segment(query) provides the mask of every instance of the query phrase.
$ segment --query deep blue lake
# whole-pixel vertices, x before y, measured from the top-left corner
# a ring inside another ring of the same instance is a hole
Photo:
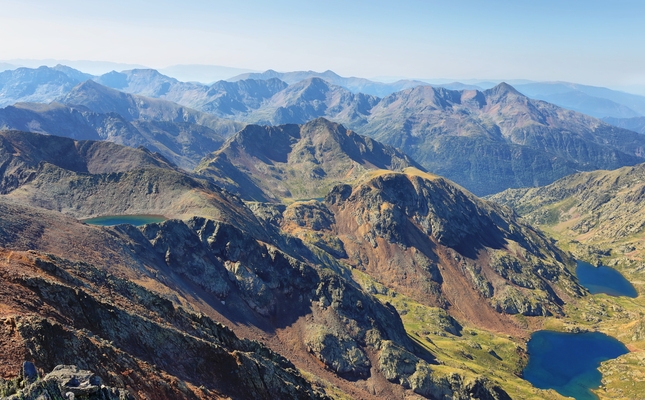
[[[105,216],[87,219],[82,221],[88,224],[94,225],[105,226],[111,226],[121,224],[130,224],[136,226],[145,225],[143,224],[162,222],[166,220],[165,216],[153,215],[114,215],[112,216]]]
[[[604,266],[596,267],[586,262],[578,261],[577,263],[576,274],[579,280],[580,284],[587,288],[591,294],[604,293],[613,296],[625,296],[635,298],[638,294],[636,290],[630,282],[622,276],[619,272],[612,268]]]
[[[565,396],[573,397],[578,400],[594,400],[598,398],[589,390],[600,386],[602,374],[597,369],[602,361],[615,358],[628,352],[627,348],[619,341],[607,335],[596,332],[572,334],[549,331],[539,331],[534,333],[528,343],[529,362],[523,372],[523,377],[537,388],[546,389],[550,388]]]

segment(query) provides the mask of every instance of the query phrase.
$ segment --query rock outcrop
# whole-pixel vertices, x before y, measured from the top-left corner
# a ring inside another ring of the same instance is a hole
[[[104,385],[101,378],[89,371],[81,370],[73,365],[58,365],[50,373],[39,379],[34,366],[31,362],[25,362],[23,368],[23,376],[10,382],[0,382],[0,395],[2,399],[11,400],[63,399],[70,400],[78,399],[97,400],[131,400],[135,399],[125,390],[115,388]],[[31,374],[26,374],[27,369],[31,370]]]

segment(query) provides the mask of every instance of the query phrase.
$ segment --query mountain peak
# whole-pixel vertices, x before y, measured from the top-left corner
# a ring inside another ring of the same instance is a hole
[[[88,89],[106,91],[115,92],[119,92],[116,90],[100,84],[93,80],[89,79],[89,80],[83,82],[74,87],[72,90],[79,90]]]
[[[80,83],[71,89],[67,95],[62,99],[62,103],[69,105],[76,106],[83,105],[96,112],[109,112],[104,109],[96,109],[96,103],[104,101],[103,99],[108,99],[125,98],[125,94],[116,90],[100,84],[89,78],[87,81]]]
[[[276,201],[285,198],[297,199],[322,197],[334,186],[341,182],[359,178],[365,171],[375,169],[385,169],[400,170],[411,166],[422,168],[398,150],[357,134],[347,129],[342,125],[323,118],[316,118],[303,125],[288,124],[277,126],[267,126],[249,125],[234,136],[209,158],[204,160],[198,168],[198,173],[211,178],[228,190],[248,199]],[[235,184],[231,185],[229,177],[235,176]]]
[[[505,82],[501,82],[496,86],[483,92],[484,94],[490,96],[499,96],[514,95],[524,97],[526,97],[518,91],[512,86]]]

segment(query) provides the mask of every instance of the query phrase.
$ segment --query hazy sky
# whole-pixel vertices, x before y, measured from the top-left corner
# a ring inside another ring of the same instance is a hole
[[[333,70],[344,76],[403,76],[413,78],[448,78],[465,80],[469,78],[559,80],[607,86],[645,85],[645,1],[597,0],[476,0],[323,1],[291,0],[258,1],[78,0],[0,0],[0,59],[42,59],[101,60],[144,65],[159,68],[175,64],[209,64],[260,70]]]

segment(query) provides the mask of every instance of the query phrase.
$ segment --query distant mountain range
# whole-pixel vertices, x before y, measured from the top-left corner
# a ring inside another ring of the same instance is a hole
[[[565,82],[541,82],[535,83],[516,85],[516,89],[531,98],[545,101],[598,118],[612,117],[617,118],[627,118],[645,116],[645,96],[641,96],[604,88]]]
[[[0,73],[0,89],[4,102],[29,101],[48,102],[56,100],[69,106],[83,107],[99,114],[116,113],[136,128],[140,134],[128,134],[138,145],[144,145],[186,168],[193,168],[202,157],[217,149],[213,147],[247,123],[276,125],[301,124],[322,117],[340,123],[360,134],[370,136],[402,150],[430,171],[444,175],[479,195],[486,195],[508,188],[546,184],[573,172],[638,164],[644,159],[645,137],[627,130],[613,127],[596,119],[526,97],[509,85],[503,84],[487,90],[452,90],[407,82],[413,87],[381,97],[353,91],[329,81],[358,88],[370,81],[356,78],[342,78],[330,71],[320,74],[309,71],[282,74],[273,71],[253,76],[263,78],[216,82],[211,85],[182,82],[148,69],[111,72],[84,83],[88,75],[64,65],[53,68],[21,69]],[[579,85],[551,84],[521,84],[524,88],[550,95],[573,89],[585,95],[606,95],[615,100],[630,101],[633,108],[640,110],[639,96]],[[211,136],[210,142],[204,143],[189,133],[192,125]],[[24,122],[5,119],[6,128],[32,129]],[[118,143],[134,143],[131,138]],[[167,124],[185,124],[181,128]],[[297,82],[289,84],[278,78]]]
[[[212,115],[189,109],[171,102],[123,93],[100,85],[90,80],[76,86],[59,101],[63,103],[54,102],[49,104],[29,103],[20,103],[0,109],[0,129],[12,129],[64,136],[76,139],[105,140],[134,147],[144,146],[152,151],[158,152],[181,167],[188,169],[193,169],[203,157],[217,149],[224,142],[225,138],[242,128],[244,124],[220,119]]]
[[[315,118],[324,117],[345,124],[349,127],[356,128],[365,124],[370,114],[370,110],[380,102],[378,97],[361,93],[355,94],[340,86],[334,85],[320,78],[309,78],[288,86],[261,104],[259,108],[248,114],[244,119],[249,122],[261,124],[267,124],[304,123]]]
[[[612,118],[608,117],[603,119],[604,121],[612,125],[637,132],[645,135],[645,117],[621,118]]]
[[[512,85],[519,91],[531,98],[545,101],[598,118],[610,117],[619,118],[627,118],[641,116],[645,116],[645,96],[642,96],[604,88],[565,82],[538,82],[518,81]],[[384,97],[393,93],[418,86],[428,86],[441,87],[452,90],[483,90],[491,88],[501,82],[474,81],[470,83],[452,82],[436,82],[421,80],[401,80],[390,83],[377,82],[362,78],[352,78],[341,77],[332,71],[318,72],[313,71],[279,72],[269,70],[262,73],[244,73],[227,80],[236,81],[247,79],[264,80],[275,78],[279,79],[291,85],[298,82],[315,77],[320,78],[335,85],[343,87],[354,93],[364,93]]]
[[[599,120],[540,101],[529,99],[505,83],[485,91],[450,91],[442,88],[420,87],[396,93],[384,98],[370,112],[368,122],[357,131],[399,148],[429,170],[447,177],[479,195],[491,194],[509,187],[533,186],[548,183],[579,170],[608,169],[642,162],[645,148],[645,136],[606,124]]]
[[[74,69],[86,72],[95,76],[101,75],[114,70],[126,70],[142,68],[149,68],[139,64],[120,63],[107,61],[77,60],[51,59],[11,59],[2,61],[13,67],[8,69],[23,68],[38,68],[42,66],[51,67],[58,65],[63,65],[68,66]]]
[[[262,80],[266,80],[274,78],[280,79],[290,85],[305,80],[313,78],[319,78],[335,85],[343,87],[354,93],[362,93],[382,97],[397,91],[421,85],[427,85],[427,82],[412,80],[402,80],[392,83],[385,83],[372,81],[364,78],[348,77],[350,78],[342,77],[332,71],[327,71],[320,73],[312,71],[302,71],[281,73],[271,70],[260,73],[247,73],[236,76],[227,80],[234,82],[247,79]]]
[[[57,99],[63,96],[67,93],[76,85],[81,82],[77,77],[80,71],[71,70],[63,72],[53,68],[45,67],[41,67],[36,69],[22,68],[0,72],[0,107],[4,107],[8,105],[12,105],[18,102],[33,102],[48,103]]]

